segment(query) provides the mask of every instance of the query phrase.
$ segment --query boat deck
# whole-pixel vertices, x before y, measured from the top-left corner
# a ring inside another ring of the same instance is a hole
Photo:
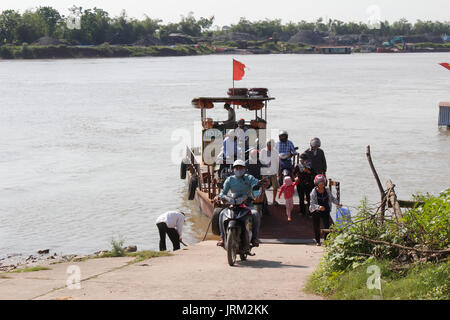
[[[301,215],[299,207],[299,199],[296,189],[294,196],[294,209],[292,210],[291,217],[292,221],[288,222],[285,207],[285,201],[283,197],[281,199],[277,199],[278,205],[273,205],[273,192],[270,188],[266,193],[269,204],[269,209],[270,215],[262,215],[260,229],[259,238],[262,243],[275,243],[298,244],[304,244],[315,243],[314,236],[312,218],[306,215]],[[212,207],[209,203],[207,190],[204,191],[200,197],[198,191],[196,198],[202,211],[208,216],[212,216]],[[203,172],[207,171],[207,167],[202,164],[201,169]]]
[[[293,244],[304,243],[315,243],[313,229],[312,220],[310,217],[299,214],[299,199],[297,194],[294,195],[294,209],[292,210],[291,217],[292,221],[288,222],[283,198],[277,199],[278,205],[272,205],[272,201],[273,193],[271,189],[266,192],[269,203],[269,207],[270,215],[263,215],[261,219],[259,238],[262,243],[289,243]]]

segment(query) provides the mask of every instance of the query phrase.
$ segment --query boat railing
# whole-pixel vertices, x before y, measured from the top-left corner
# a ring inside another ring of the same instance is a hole
[[[186,156],[185,163],[187,164],[187,168],[190,172],[192,176],[197,176],[195,177],[201,178],[200,171],[200,165],[197,160],[194,153],[190,147],[186,146]],[[201,187],[201,185],[199,184],[200,189]],[[199,179],[199,183],[200,182],[201,179]]]

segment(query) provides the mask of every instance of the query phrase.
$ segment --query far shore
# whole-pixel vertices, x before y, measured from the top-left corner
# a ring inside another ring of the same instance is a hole
[[[302,44],[279,43],[271,46],[263,45],[257,45],[247,48],[240,48],[226,45],[218,46],[201,43],[199,44],[163,46],[149,46],[113,45],[105,44],[93,46],[46,45],[48,46],[36,45],[6,45],[0,46],[0,60],[23,59],[65,59],[88,58],[108,58],[131,57],[162,57],[185,56],[237,54],[325,54],[319,49],[324,46],[317,46]],[[429,53],[440,52],[450,52],[450,46],[422,46],[413,50],[403,51],[397,53],[404,53],[425,52]],[[371,51],[358,46],[338,46],[349,48],[347,51],[355,53],[366,53],[373,52],[373,47]]]

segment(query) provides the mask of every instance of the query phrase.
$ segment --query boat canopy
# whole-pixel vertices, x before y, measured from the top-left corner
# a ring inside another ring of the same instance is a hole
[[[250,110],[258,110],[262,109],[267,101],[276,99],[272,97],[248,97],[230,96],[228,97],[200,97],[192,99],[192,104],[195,108],[200,109],[210,109],[214,108],[214,103],[228,103],[231,105],[237,105],[241,106]]]

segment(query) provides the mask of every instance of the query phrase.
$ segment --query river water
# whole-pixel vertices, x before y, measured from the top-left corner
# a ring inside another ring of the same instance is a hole
[[[190,106],[192,97],[209,95],[220,96],[231,86],[231,56],[216,56],[186,57],[16,61],[0,61],[0,257],[15,253],[29,254],[47,248],[60,253],[90,253],[102,249],[109,249],[111,239],[124,239],[126,244],[135,244],[140,249],[158,249],[158,235],[154,222],[157,216],[168,209],[184,209],[189,215],[183,238],[188,244],[203,238],[209,220],[200,214],[196,205],[186,199],[187,183],[179,178],[179,164],[171,160],[172,149],[179,141],[172,141],[173,131],[181,128],[193,133],[194,122],[199,120],[200,112]],[[383,183],[390,177],[397,186],[399,198],[408,199],[416,192],[438,193],[450,185],[450,132],[437,127],[439,101],[450,101],[450,73],[437,64],[450,60],[450,54],[418,54],[290,55],[248,55],[234,57],[250,67],[243,81],[236,83],[236,87],[267,87],[276,99],[269,105],[268,118],[271,129],[288,129],[290,138],[300,150],[306,149],[312,137],[319,136],[328,161],[328,176],[342,182],[342,202],[353,210],[365,195],[371,203],[379,202],[379,194],[365,155],[365,147],[370,144],[374,162]],[[226,119],[226,112],[220,107],[215,116]],[[248,117],[254,114],[238,113],[238,117]]]

